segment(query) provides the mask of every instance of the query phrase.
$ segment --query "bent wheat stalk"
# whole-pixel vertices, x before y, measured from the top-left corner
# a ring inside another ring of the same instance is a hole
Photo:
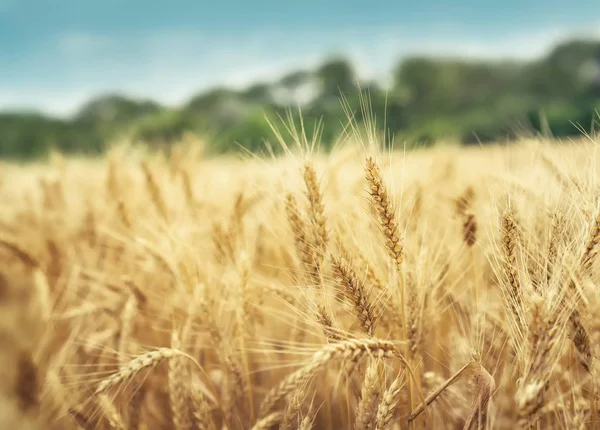
[[[476,378],[476,391],[471,411],[465,423],[464,430],[470,429],[471,427],[487,409],[487,405],[490,398],[495,389],[495,380],[480,363],[472,361],[464,366],[439,387],[427,396],[424,403],[418,406],[409,416],[408,421],[412,422],[432,403],[449,387],[460,380],[470,377]]]
[[[363,356],[369,354],[379,358],[399,358],[408,369],[408,364],[395,343],[377,339],[353,339],[328,345],[318,351],[314,354],[310,363],[287,376],[280,384],[269,391],[265,397],[261,405],[259,415],[264,416],[272,409],[279,400],[293,391],[303,384],[310,380],[316,373],[319,370],[330,361],[340,358],[357,361]]]

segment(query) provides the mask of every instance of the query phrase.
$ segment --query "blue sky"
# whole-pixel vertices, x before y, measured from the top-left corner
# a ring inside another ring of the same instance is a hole
[[[89,98],[104,92],[120,92],[137,97],[151,98],[170,105],[183,103],[196,92],[214,85],[242,87],[254,81],[274,79],[292,68],[315,66],[329,54],[343,53],[354,62],[361,76],[383,78],[400,57],[416,53],[447,54],[493,57],[529,58],[542,55],[555,43],[566,37],[592,34],[600,38],[600,2],[596,0],[560,1],[554,0],[478,0],[433,1],[373,0],[296,0],[288,2],[268,0],[239,1],[199,0],[160,1],[144,0],[0,0],[0,109],[32,108],[58,115],[68,115]]]

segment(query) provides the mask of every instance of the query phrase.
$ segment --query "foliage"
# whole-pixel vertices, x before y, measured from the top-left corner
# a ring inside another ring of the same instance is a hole
[[[211,149],[218,152],[236,151],[242,147],[253,150],[264,148],[265,141],[273,142],[273,135],[263,115],[273,119],[286,115],[290,108],[300,104],[301,109],[293,109],[292,121],[299,124],[300,114],[309,133],[318,123],[324,149],[330,148],[344,128],[348,114],[353,115],[362,109],[361,90],[368,89],[371,110],[379,117],[378,127],[383,127],[383,114],[387,130],[410,145],[424,142],[433,143],[441,138],[454,138],[464,143],[483,142],[515,137],[522,132],[540,132],[546,125],[555,136],[578,135],[581,131],[576,124],[589,131],[600,102],[600,41],[570,40],[555,47],[546,57],[530,62],[502,61],[474,61],[458,58],[431,58],[420,56],[404,59],[393,71],[393,85],[385,90],[379,83],[359,82],[351,64],[342,57],[331,58],[315,69],[292,71],[275,82],[259,82],[239,91],[227,88],[216,88],[195,96],[180,108],[168,108],[150,101],[129,99],[118,95],[107,95],[89,102],[71,119],[61,120],[32,113],[10,112],[0,113],[0,157],[36,158],[54,148],[67,153],[95,153],[103,151],[108,141],[126,136],[153,144],[170,144],[180,139],[185,131],[218,136]],[[346,99],[340,104],[340,94]]]

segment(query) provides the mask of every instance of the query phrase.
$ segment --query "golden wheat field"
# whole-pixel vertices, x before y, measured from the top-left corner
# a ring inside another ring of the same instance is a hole
[[[600,282],[597,253],[600,240],[600,141],[591,138],[576,142],[531,139],[509,145],[463,148],[447,146],[413,151],[380,151],[372,144],[341,146],[327,156],[304,146],[281,157],[208,158],[194,145],[180,145],[167,156],[118,147],[97,161],[56,156],[45,164],[20,166],[4,162],[0,169],[0,429],[229,429],[583,429],[600,427],[596,353],[600,336]]]

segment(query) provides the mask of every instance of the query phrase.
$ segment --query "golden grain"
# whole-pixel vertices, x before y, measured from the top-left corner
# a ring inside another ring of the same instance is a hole
[[[597,262],[600,227],[597,190],[599,157],[591,146],[542,144],[542,165],[532,170],[530,160],[538,158],[540,142],[523,141],[511,147],[435,148],[419,151],[364,154],[359,144],[338,164],[315,152],[300,160],[293,154],[274,160],[199,159],[194,146],[178,147],[166,155],[113,153],[101,160],[60,159],[60,175],[52,174],[56,166],[7,166],[2,172],[0,262],[0,427],[30,430],[96,428],[211,430],[286,429],[410,429],[598,428],[600,424],[597,382],[600,329],[600,275]]]

